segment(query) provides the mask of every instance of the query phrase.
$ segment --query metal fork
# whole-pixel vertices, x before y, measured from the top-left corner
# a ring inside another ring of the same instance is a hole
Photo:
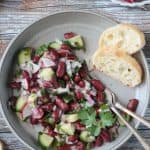
[[[130,125],[122,116],[118,110],[115,108],[118,108],[126,113],[130,115],[136,119],[141,122],[145,125],[150,128],[150,123],[134,113],[129,110],[123,106],[118,102],[117,103],[115,94],[108,89],[105,90],[107,97],[107,99],[111,109],[122,121],[130,130],[142,145],[143,146],[145,150],[150,150],[150,145],[149,145],[145,142],[144,138],[141,137],[135,128]]]

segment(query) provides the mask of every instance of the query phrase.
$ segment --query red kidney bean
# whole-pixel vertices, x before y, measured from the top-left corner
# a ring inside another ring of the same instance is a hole
[[[52,88],[53,86],[52,82],[50,81],[43,81],[43,87],[46,88]]]
[[[36,119],[31,116],[30,118],[30,122],[33,126],[34,125],[39,123],[38,119]]]
[[[23,78],[27,78],[25,79],[30,80],[30,76],[28,72],[25,70],[23,70],[22,73]]]
[[[19,82],[11,81],[13,82],[10,82],[9,86],[14,89],[19,89],[21,87],[21,83]]]
[[[57,148],[57,150],[71,150],[71,146],[69,144],[65,144]]]
[[[104,96],[103,92],[98,91],[97,96],[97,100],[98,104],[100,104],[104,103]]]
[[[76,130],[82,131],[85,130],[85,125],[84,125],[79,122],[76,122],[74,123]]]
[[[60,48],[61,49],[67,50],[71,50],[71,47],[70,46],[66,44],[62,44]]]
[[[52,78],[51,82],[54,88],[58,88],[59,86],[59,84],[56,78],[54,78],[56,77]]]
[[[80,100],[85,97],[84,96],[80,91],[75,91],[75,96],[77,100]]]
[[[78,84],[81,88],[84,88],[85,87],[85,83],[82,79]]]
[[[36,82],[34,81],[36,81],[38,77],[37,77],[39,72],[35,72],[37,73],[33,73],[32,76],[32,81]]]
[[[53,130],[55,129],[52,129],[49,125],[47,128],[48,132],[48,135],[53,137],[57,135],[57,133]]]
[[[91,83],[95,88],[97,90],[102,92],[103,90],[104,92],[105,87],[104,86],[99,80],[93,79],[92,78]]]
[[[86,64],[83,64],[79,71],[79,73],[82,78],[86,78],[88,74],[88,68]]]
[[[101,135],[101,136],[103,140],[103,141],[110,142],[112,140],[111,137],[110,133],[106,130],[103,130],[100,135]]]
[[[76,102],[74,102],[70,104],[70,109],[73,110],[71,111],[76,110],[80,108],[80,105]]]
[[[68,137],[68,141],[73,143],[77,141],[77,137],[75,135],[71,135]]]
[[[39,86],[32,86],[30,90],[31,93],[35,93],[39,91]]]
[[[86,150],[85,145],[83,142],[79,141],[75,146],[76,150]]]
[[[69,81],[69,77],[66,73],[63,78],[65,81]]]
[[[77,57],[73,54],[69,54],[68,56],[67,54],[67,59],[70,60],[76,60]]]
[[[99,147],[100,146],[103,144],[103,138],[100,136],[98,136],[95,141],[95,146]]]
[[[61,111],[57,109],[56,110],[52,112],[52,117],[54,118],[55,122],[59,122],[60,117],[61,115]]]
[[[65,74],[66,70],[66,64],[63,62],[59,62],[58,65],[56,73],[57,77],[61,77]]]
[[[133,99],[129,100],[129,101],[127,105],[127,108],[132,111],[135,112],[139,102],[137,99]]]
[[[67,32],[69,33],[65,33],[64,36],[65,39],[69,39],[75,36],[76,36],[76,34],[72,32]]]
[[[45,56],[50,59],[54,60],[58,60],[59,59],[59,55],[56,50],[52,49],[49,50],[49,51],[45,53]]]
[[[49,111],[48,112],[53,110],[53,104],[51,103],[47,103],[49,104],[45,104],[40,107],[45,111]]]
[[[43,120],[41,121],[41,125],[45,128],[50,124],[48,123]]]
[[[65,57],[69,55],[70,54],[70,50],[60,49],[58,52],[58,53],[61,57]]]
[[[76,75],[74,78],[74,80],[77,84],[80,80],[81,82],[81,78],[80,75]]]
[[[68,104],[63,101],[63,99],[62,99],[58,97],[57,97],[55,101],[56,104],[61,110],[65,111],[69,110],[69,108]]]
[[[40,56],[35,55],[32,60],[33,60],[34,63],[38,63],[40,58]]]

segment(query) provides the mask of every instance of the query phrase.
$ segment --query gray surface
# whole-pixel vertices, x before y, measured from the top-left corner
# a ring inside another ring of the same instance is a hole
[[[148,58],[150,53],[149,53],[148,49],[149,45],[149,39],[150,19],[150,15],[149,11],[143,11],[139,9],[132,9],[132,11],[130,11],[126,8],[122,8],[117,5],[113,5],[108,1],[83,1],[85,0],[79,1],[68,1],[68,3],[64,3],[64,1],[53,1],[49,2],[45,0],[46,1],[40,1],[35,3],[31,3],[30,6],[32,8],[34,7],[34,9],[27,10],[23,11],[18,10],[18,13],[17,11],[12,9],[0,8],[1,13],[0,14],[0,38],[2,41],[0,45],[1,47],[1,53],[5,48],[5,46],[13,36],[17,33],[24,27],[31,23],[34,20],[49,13],[49,12],[53,12],[57,10],[64,10],[68,9],[68,6],[71,5],[69,8],[78,9],[82,8],[83,9],[87,9],[91,10],[98,12],[102,9],[107,11],[107,13],[111,14],[118,20],[127,20],[131,22],[139,24],[146,33],[148,44],[148,45],[144,50],[144,51]],[[18,144],[21,142],[17,142],[14,140],[16,140],[13,135],[9,136],[10,134],[8,129],[3,120],[4,119],[1,119],[0,126],[0,133],[1,131],[0,137],[4,137],[2,138],[9,143],[7,144],[11,143],[9,147],[9,149],[26,149],[22,144]],[[133,137],[130,141],[121,148],[119,149],[137,149],[141,150],[142,149],[138,143]],[[150,140],[150,130],[140,125],[140,129],[139,129],[142,133],[144,137],[146,137],[149,142]],[[4,3],[8,5],[12,4],[16,7],[20,5],[21,4],[20,2],[16,0],[15,2],[11,1],[7,1]],[[149,108],[146,116],[148,120],[149,118]],[[125,13],[120,14],[121,10],[124,10]],[[23,8],[25,5],[22,5]],[[46,5],[49,4],[48,6]],[[140,17],[140,22],[139,20]]]

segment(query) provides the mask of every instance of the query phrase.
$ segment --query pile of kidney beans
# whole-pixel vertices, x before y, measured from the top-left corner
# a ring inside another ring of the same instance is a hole
[[[37,109],[35,109],[30,117],[30,123],[34,125],[41,123],[43,127],[47,129],[49,135],[53,137],[54,137],[59,134],[55,132],[53,127],[43,120],[43,117],[46,112],[51,113],[51,115],[54,119],[55,123],[56,124],[60,122],[61,116],[64,112],[72,112],[77,109],[81,107],[80,104],[80,100],[85,97],[84,96],[81,91],[74,91],[75,99],[75,100],[70,103],[65,103],[61,96],[57,96],[54,102],[51,101],[50,95],[47,90],[46,90],[42,96],[38,97],[38,102],[37,100],[38,105]],[[50,48],[49,48],[47,52],[45,52],[46,57],[54,61],[56,65],[52,66],[52,67],[55,72],[56,76],[50,81],[44,81],[43,86],[42,88],[49,89],[55,89],[61,86],[59,82],[59,79],[63,80],[65,84],[65,85],[69,85],[69,87],[72,91],[73,84],[77,84],[79,87],[84,88],[85,84],[84,80],[87,79],[88,73],[88,69],[85,63],[73,77],[71,80],[66,71],[66,66],[65,62],[59,61],[60,59],[64,57],[68,60],[78,60],[75,54],[72,50],[70,46],[66,44],[62,44],[59,50],[58,51],[54,49]],[[99,80],[91,78],[89,81],[92,86],[96,89],[96,96],[92,95],[91,91],[88,91],[90,97],[94,97],[96,100],[96,105],[93,106],[97,112],[98,108],[97,105],[104,103],[103,92],[105,88],[103,84]],[[30,93],[34,92],[38,92],[41,88],[38,82],[37,83],[38,76],[37,78],[38,72],[35,73],[31,76],[26,70],[22,70],[22,77],[26,79],[27,79],[28,84],[27,91]],[[104,142],[109,142],[112,140],[109,132],[107,129],[103,129],[100,135],[96,137],[95,141],[91,143],[90,148],[101,146]],[[72,142],[74,145],[76,150],[85,150],[85,143],[79,140],[78,134],[76,134],[68,137],[68,141]],[[135,111],[138,103],[137,99],[133,99],[128,102],[127,108],[131,110],[131,111]],[[79,121],[78,121],[74,123],[74,125],[77,133],[80,133],[82,131],[86,128],[84,124],[83,124]],[[16,81],[12,81],[9,86],[13,89],[20,89],[21,87],[21,83]],[[11,108],[15,109],[15,103],[18,97],[12,96],[9,101],[9,106],[10,104]],[[67,143],[62,146],[58,147],[58,150],[70,150],[71,146]],[[40,61],[40,56],[33,55],[32,60],[36,65]],[[69,33],[64,34],[64,39],[68,39],[72,37],[76,35],[75,34],[71,32]],[[48,103],[47,100],[45,103],[45,99],[48,99]]]

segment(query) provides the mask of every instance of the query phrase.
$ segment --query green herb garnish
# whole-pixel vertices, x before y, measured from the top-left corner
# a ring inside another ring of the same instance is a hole
[[[96,112],[94,108],[90,107],[89,108],[85,108],[79,111],[78,114],[79,118],[83,124],[87,126],[89,131],[90,131],[92,135],[97,136],[98,136],[101,130],[101,126],[99,122],[96,121]]]
[[[104,127],[111,126],[115,123],[116,119],[116,117],[114,117],[114,115],[111,111],[108,105],[106,104],[102,104],[104,105],[101,105],[100,109],[101,111],[99,115],[101,119],[102,124]]]

